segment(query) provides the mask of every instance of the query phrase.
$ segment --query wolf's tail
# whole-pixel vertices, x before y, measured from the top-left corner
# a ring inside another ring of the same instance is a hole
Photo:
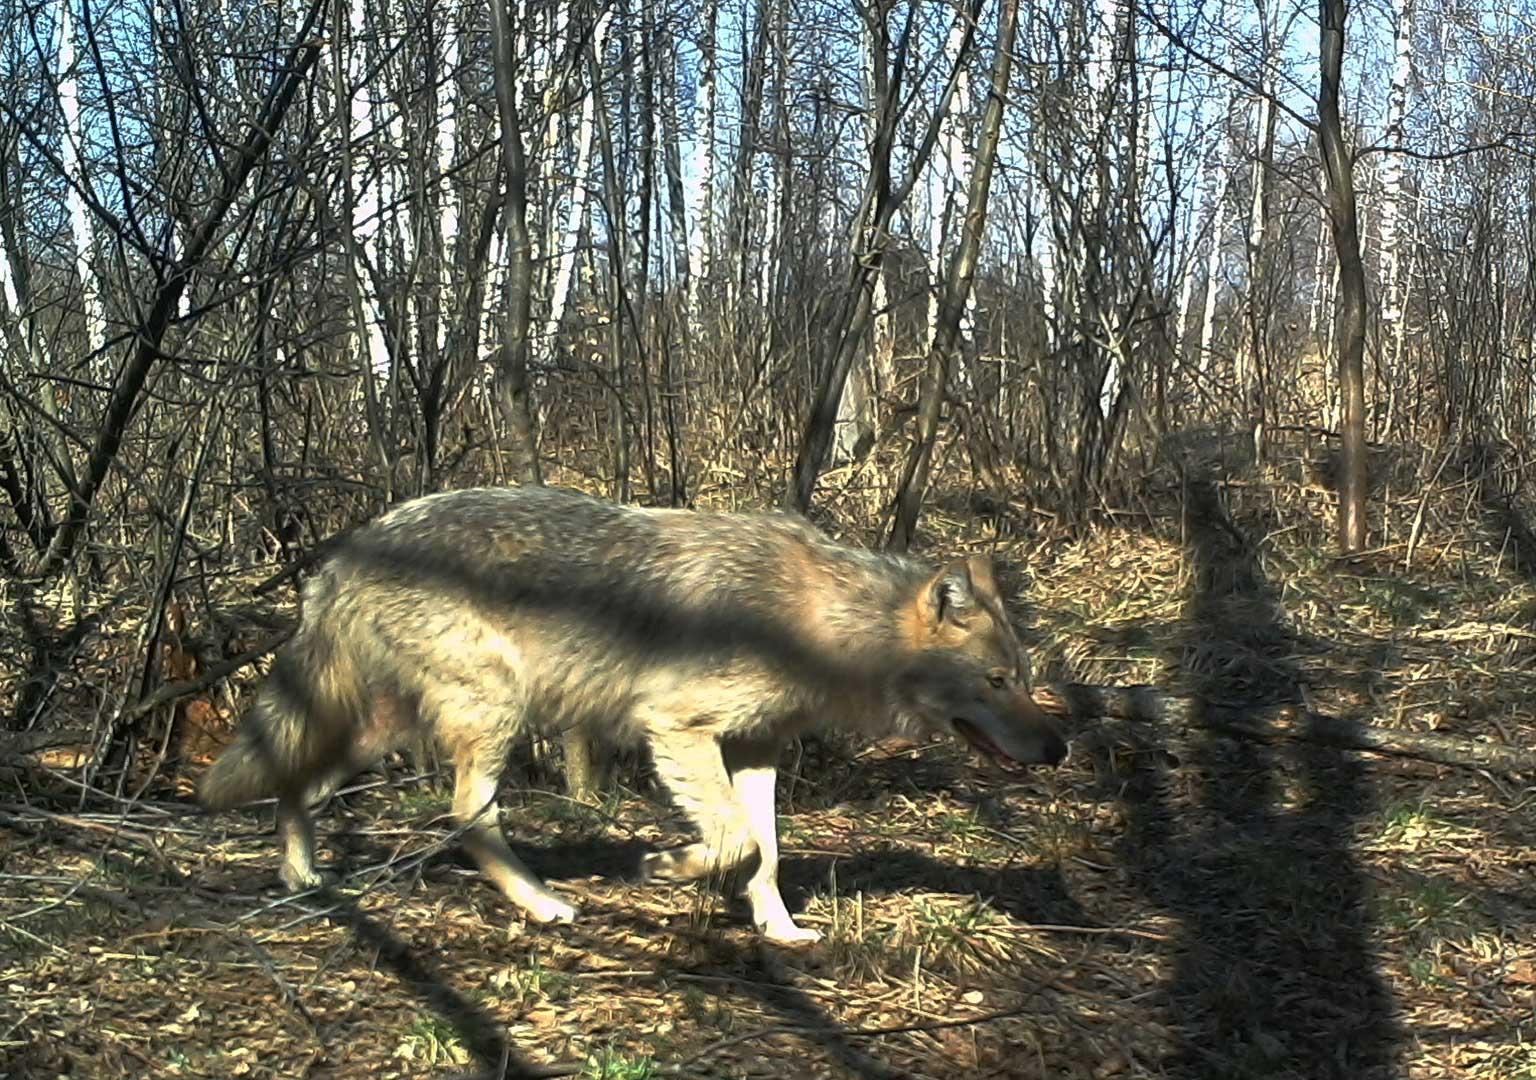
[[[233,741],[201,777],[198,799],[210,810],[228,809],[276,794],[303,791],[345,757],[350,740],[365,703],[365,686],[356,662],[334,637],[315,625],[320,619],[313,619],[280,651],[252,709]]]

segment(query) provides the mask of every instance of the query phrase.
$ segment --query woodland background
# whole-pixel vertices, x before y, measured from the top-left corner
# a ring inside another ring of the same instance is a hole
[[[1532,15],[1517,5],[1420,4],[1247,4],[836,5],[790,2],[470,5],[10,3],[0,13],[0,324],[4,325],[3,562],[27,582],[165,577],[169,548],[196,562],[286,557],[391,501],[451,484],[544,476],[656,502],[688,503],[728,487],[740,500],[810,506],[819,472],[829,493],[866,491],[871,513],[893,500],[911,444],[934,441],[960,487],[1074,519],[1120,503],[1169,441],[1203,429],[1246,432],[1257,447],[1297,432],[1323,447],[1349,432],[1402,447],[1502,446],[1518,479],[1533,414]],[[991,181],[975,191],[977,151],[997,141]],[[1342,78],[1319,79],[1321,47],[1343,59]],[[1366,407],[1345,418],[1351,369]]]

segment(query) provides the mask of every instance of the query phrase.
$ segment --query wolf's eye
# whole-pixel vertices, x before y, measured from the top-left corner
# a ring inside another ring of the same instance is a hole
[[[988,681],[990,686],[994,689],[1001,690],[1007,688],[1008,680],[1005,675],[995,673],[988,676]]]

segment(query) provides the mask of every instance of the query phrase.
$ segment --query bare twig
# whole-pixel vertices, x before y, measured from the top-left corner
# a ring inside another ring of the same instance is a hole
[[[1083,684],[1057,684],[1040,689],[1036,699],[1043,710],[1057,715],[1086,718],[1101,717],[1140,722],[1185,724],[1254,740],[1285,739],[1419,759],[1441,764],[1514,773],[1536,772],[1536,753],[1492,743],[1476,742],[1435,733],[1389,729],[1315,712],[1297,704],[1246,704],[1234,702],[1208,702],[1198,698],[1173,695],[1152,686],[1103,686]]]
[[[212,666],[195,679],[164,684],[151,694],[125,712],[125,719],[134,719],[162,706],[199,693],[276,649],[286,642],[294,631],[290,629],[273,634],[256,646],[231,659]]]

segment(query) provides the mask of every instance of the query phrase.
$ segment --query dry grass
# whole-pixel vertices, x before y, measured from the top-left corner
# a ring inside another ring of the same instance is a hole
[[[1020,779],[975,769],[955,747],[883,745],[851,754],[814,744],[783,783],[786,892],[827,941],[804,951],[763,947],[745,924],[741,905],[699,888],[642,888],[625,880],[645,846],[678,838],[677,819],[651,796],[620,790],[592,809],[509,782],[506,824],[533,864],[583,903],[586,919],[570,928],[526,927],[447,844],[442,791],[403,772],[337,800],[321,817],[324,851],[349,872],[331,894],[282,897],[268,811],[203,819],[164,784],[115,814],[101,797],[80,805],[68,771],[11,773],[0,810],[0,1076],[417,1077],[548,1062],[613,1080],[666,1076],[1289,1077],[1536,1078],[1536,803],[1529,781],[1284,743],[1240,743],[1205,732],[1099,725],[1079,731],[1074,756],[1059,773]],[[1526,744],[1536,733],[1529,704],[1536,681],[1536,587],[1503,537],[1449,484],[1429,502],[1411,566],[1405,556],[1420,496],[1384,493],[1376,524],[1385,549],[1347,566],[1327,555],[1328,498],[1283,468],[1239,484],[1184,480],[1082,537],[1000,541],[1046,678],[1159,683],[1214,700],[1295,700],[1369,722]],[[940,504],[926,523],[936,552],[985,544],[989,527]],[[840,533],[868,538],[867,495],[852,476],[826,500]]]

